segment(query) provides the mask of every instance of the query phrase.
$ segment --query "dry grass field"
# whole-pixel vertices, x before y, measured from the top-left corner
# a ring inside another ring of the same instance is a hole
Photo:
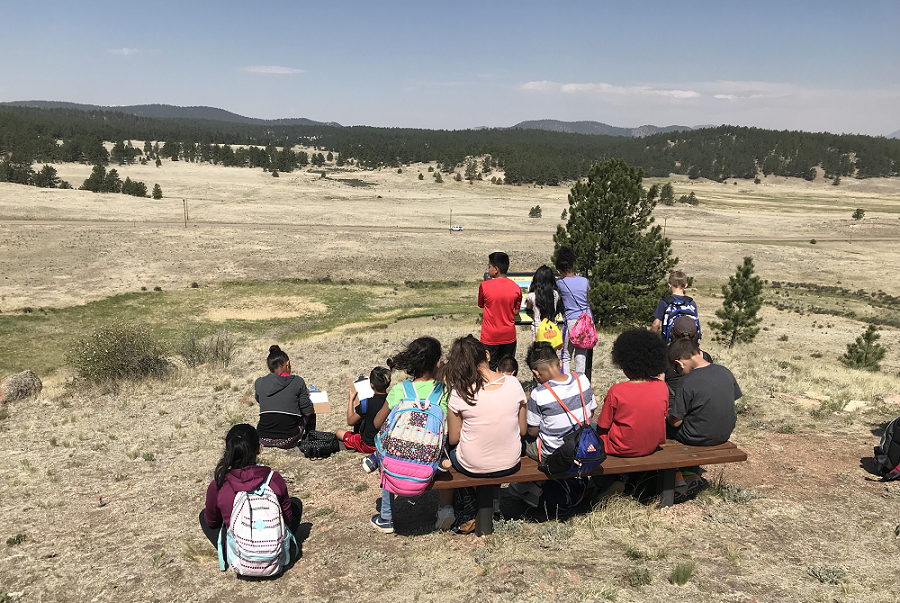
[[[677,196],[694,190],[701,204],[657,209],[684,269],[693,276],[705,330],[721,300],[720,288],[744,255],[751,255],[765,280],[842,287],[865,296],[820,291],[816,287],[767,289],[762,331],[754,343],[728,350],[709,340],[703,347],[735,373],[746,397],[733,440],[749,454],[749,462],[710,469],[718,486],[663,512],[622,497],[563,522],[522,520],[522,509],[504,493],[495,535],[485,538],[432,533],[436,495],[398,503],[396,536],[377,535],[367,523],[379,494],[377,477],[362,472],[357,453],[343,452],[319,462],[265,450],[261,460],[284,474],[291,492],[304,500],[303,558],[275,582],[247,582],[218,571],[213,552],[196,526],[197,516],[228,426],[257,420],[257,410],[243,400],[264,370],[264,350],[275,341],[289,352],[296,372],[331,394],[333,412],[320,418],[320,429],[340,428],[347,378],[372,368],[417,335],[432,334],[445,343],[479,329],[474,295],[489,252],[504,248],[513,258],[513,270],[531,270],[547,260],[568,189],[433,182],[425,165],[394,170],[283,174],[277,179],[260,171],[164,162],[163,167],[123,166],[121,175],[163,187],[163,201],[0,184],[0,376],[33,367],[46,384],[38,398],[1,406],[0,601],[254,601],[296,598],[306,601],[506,601],[897,602],[900,487],[879,482],[862,467],[886,422],[900,413],[889,396],[900,394],[900,339],[894,327],[881,330],[887,356],[877,374],[848,370],[836,359],[866,325],[849,315],[896,318],[896,308],[873,294],[900,295],[900,283],[893,276],[900,247],[900,181],[779,182],[721,184],[673,179]],[[76,338],[117,319],[146,323],[175,348],[184,332],[228,329],[238,340],[237,356],[227,368],[186,368],[174,354],[170,377],[112,388],[72,388],[65,353]],[[603,333],[595,353],[593,380],[597,396],[623,377],[607,359],[614,335]],[[76,186],[89,174],[89,166],[61,165],[59,174]],[[686,563],[695,568],[684,587],[669,581],[675,568]],[[447,233],[449,211],[465,232]],[[529,207],[540,203],[544,218],[527,219]],[[184,229],[181,199],[187,199],[191,222]],[[522,328],[518,347],[522,357],[530,331]],[[867,213],[858,223],[849,216],[859,206]],[[359,179],[371,185],[353,186],[337,179]]]

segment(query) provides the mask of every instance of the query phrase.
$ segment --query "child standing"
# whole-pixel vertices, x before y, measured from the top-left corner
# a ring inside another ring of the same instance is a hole
[[[495,371],[501,358],[505,356],[515,356],[517,337],[515,318],[520,309],[522,299],[521,288],[506,276],[509,266],[509,256],[503,252],[495,252],[489,255],[488,273],[491,278],[480,284],[478,296],[478,306],[483,309],[483,316],[481,334],[481,341],[487,348],[490,354],[489,368]]]
[[[552,270],[549,266],[543,265],[534,273],[526,299],[526,307],[533,310],[532,341],[534,343],[538,327],[543,319],[555,320],[560,299],[555,277]]]
[[[584,374],[586,370],[587,349],[576,347],[571,341],[569,335],[578,319],[582,314],[586,313],[593,319],[588,301],[589,281],[584,277],[574,273],[575,255],[572,249],[564,246],[557,251],[556,268],[561,277],[556,283],[565,309],[565,316],[567,331],[562,361],[562,373],[574,372]]]
[[[387,390],[390,385],[391,379],[390,369],[382,367],[376,367],[370,372],[369,381],[375,394],[365,400],[365,409],[351,381],[351,388],[348,396],[347,417],[347,425],[354,428],[353,430],[338,429],[335,433],[336,437],[343,442],[346,448],[358,451],[367,454],[375,453],[375,437],[378,431],[374,420],[386,402]]]
[[[654,319],[650,329],[654,333],[662,332],[663,337],[668,343],[672,338],[671,329],[675,320],[682,316],[689,316],[695,321],[697,328],[697,342],[700,338],[698,313],[696,302],[690,297],[685,295],[685,291],[688,281],[684,271],[673,271],[669,275],[667,284],[671,294],[660,300],[653,314]]]
[[[307,432],[311,432],[315,429],[316,417],[307,386],[302,378],[291,374],[291,364],[288,355],[277,345],[271,345],[266,362],[270,373],[255,382],[255,397],[260,409],[260,419],[257,427],[262,446],[289,449],[296,447]]]
[[[225,548],[225,532],[229,529],[235,498],[240,493],[254,491],[266,482],[280,504],[283,524],[291,532],[283,534],[285,548],[289,547],[299,527],[302,513],[302,504],[300,499],[289,497],[286,483],[280,474],[268,467],[256,464],[258,455],[261,450],[260,440],[257,430],[248,424],[239,424],[231,428],[225,438],[225,451],[215,470],[214,480],[210,484],[207,491],[205,508],[200,515],[200,527],[213,546]]]
[[[448,396],[441,383],[436,380],[441,361],[442,349],[439,341],[431,337],[420,337],[410,343],[405,349],[386,361],[389,368],[406,372],[411,379],[415,392],[420,399],[425,400],[436,387],[443,391],[439,404],[446,418],[448,407]],[[371,522],[375,528],[384,533],[394,533],[392,508],[394,500],[394,494],[382,487],[382,503],[380,513],[373,516]],[[391,410],[404,400],[406,393],[402,382],[390,388],[385,403],[374,419],[374,426],[377,431],[382,427]],[[449,529],[455,520],[452,504],[452,491],[443,489],[440,493],[441,506],[437,514],[436,529]]]

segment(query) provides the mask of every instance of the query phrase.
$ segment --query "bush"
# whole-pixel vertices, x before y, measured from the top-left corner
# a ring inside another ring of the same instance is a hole
[[[677,564],[670,575],[670,583],[681,586],[687,583],[690,579],[697,565],[692,561]]]
[[[651,575],[648,569],[644,567],[636,567],[631,569],[629,576],[629,581],[631,586],[637,588],[644,586],[650,585],[652,581]]]
[[[865,210],[861,208],[857,208],[854,212],[851,217],[855,220],[860,220],[864,218],[865,214]]]
[[[542,216],[542,210],[539,204],[530,209],[529,214],[528,213],[529,218],[541,218]]]
[[[164,356],[163,347],[146,326],[137,325],[118,324],[99,329],[89,336],[76,342],[67,354],[67,359],[83,379],[96,383],[161,376],[168,372],[170,365]]]
[[[847,345],[847,352],[840,357],[840,361],[850,368],[865,370],[875,372],[880,371],[880,361],[884,358],[886,351],[881,345],[876,342],[881,338],[876,326],[870,324],[866,331],[852,343]]]
[[[236,342],[232,334],[226,331],[221,331],[205,338],[199,338],[196,331],[184,334],[181,340],[178,351],[186,365],[193,368],[205,364],[212,364],[227,367],[233,359],[236,351]]]

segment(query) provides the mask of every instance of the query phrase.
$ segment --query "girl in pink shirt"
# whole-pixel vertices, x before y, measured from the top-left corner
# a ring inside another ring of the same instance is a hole
[[[466,476],[490,478],[501,477],[514,473],[519,469],[521,453],[521,436],[525,434],[527,398],[518,379],[490,370],[490,357],[486,347],[471,335],[455,340],[452,346],[447,363],[444,368],[444,380],[450,390],[448,421],[448,442],[451,447],[449,455],[453,468]],[[457,513],[457,528],[464,533],[474,528],[474,516]],[[454,497],[455,506],[459,499],[471,494],[457,490]]]

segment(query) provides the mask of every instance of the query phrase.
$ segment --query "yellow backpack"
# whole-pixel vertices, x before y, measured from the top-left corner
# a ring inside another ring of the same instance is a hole
[[[561,349],[563,345],[563,336],[555,322],[546,318],[541,321],[538,327],[536,333],[535,341],[547,341],[557,350]]]

